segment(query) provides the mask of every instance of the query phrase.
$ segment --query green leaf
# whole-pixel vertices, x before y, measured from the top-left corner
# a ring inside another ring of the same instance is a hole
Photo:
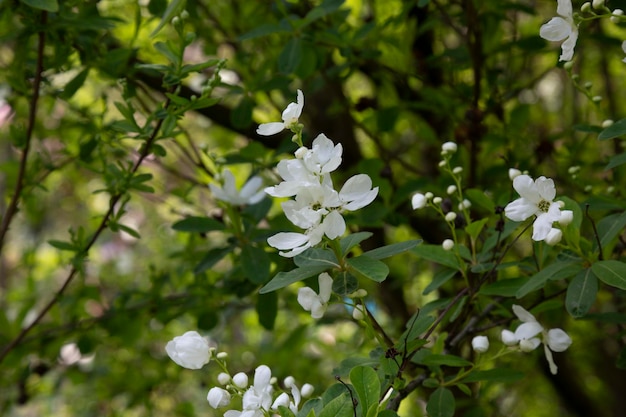
[[[363,416],[367,415],[369,410],[372,405],[378,405],[380,394],[381,385],[377,373],[372,368],[364,366],[359,366],[352,369],[349,376],[351,382],[357,393],[361,410]]]
[[[447,269],[442,269],[436,272],[432,280],[423,291],[423,295],[426,295],[440,287],[448,281],[459,271],[453,270],[446,268]]]
[[[327,249],[310,248],[295,257],[294,262],[297,266],[303,268],[308,267],[323,266],[327,268],[327,269],[340,267],[335,255],[331,250]]]
[[[585,269],[575,276],[570,283],[567,289],[565,304],[567,310],[573,318],[577,318],[585,316],[592,306],[595,301],[598,289],[598,283],[596,277],[591,269]]]
[[[426,408],[429,417],[453,417],[455,410],[455,399],[451,391],[444,387],[438,387],[430,396]]]
[[[238,37],[239,41],[261,37],[276,33],[285,33],[290,31],[288,25],[283,24],[267,23],[256,27],[250,31]]]
[[[325,405],[321,412],[320,411],[319,417],[352,417],[354,413],[353,406],[348,393],[344,393],[330,401],[329,403]]]
[[[350,249],[357,245],[362,241],[367,239],[374,234],[370,232],[358,232],[349,235],[341,239],[340,243],[342,254],[346,254]]]
[[[242,247],[241,256],[241,266],[249,281],[255,284],[264,284],[269,280],[271,262],[267,253],[261,248],[250,245],[246,245]]]
[[[626,152],[619,154],[612,157],[607,165],[604,169],[606,171],[621,165],[626,164]]]
[[[328,15],[338,10],[344,2],[344,0],[326,0],[320,5],[315,7],[307,13],[304,19],[305,25]]]
[[[211,249],[203,258],[194,269],[194,273],[197,274],[201,273],[205,271],[213,266],[218,262],[225,256],[231,252],[233,248],[229,246],[229,247]]]
[[[389,268],[386,264],[376,259],[371,258],[362,254],[360,257],[350,258],[346,261],[350,267],[350,270],[355,276],[372,280],[377,282],[381,282],[385,280],[389,272]]]
[[[272,280],[259,290],[261,294],[268,293],[287,286],[291,284],[305,279],[318,274],[328,269],[326,266],[318,266],[316,267],[297,268],[288,272],[280,272],[274,276]]]
[[[579,272],[583,267],[579,264],[574,264],[574,262],[555,262],[537,273],[528,279],[525,285],[524,285],[517,291],[516,296],[517,298],[521,298],[530,293],[543,287],[548,280],[551,279],[567,278],[574,275]]]
[[[467,377],[462,380],[462,382],[466,383],[483,381],[500,382],[513,382],[518,380],[524,377],[524,373],[519,371],[505,368],[497,368],[493,369],[480,371],[472,371]]]
[[[259,322],[266,330],[273,330],[278,310],[278,297],[276,291],[271,293],[261,294],[258,295],[256,306],[256,311],[258,316]]]
[[[150,35],[150,37],[154,37],[167,23],[169,23],[172,18],[182,12],[185,8],[186,0],[173,0],[168,6],[164,13],[162,18],[159,24],[153,31]]]
[[[602,281],[606,284],[621,289],[626,290],[626,263],[614,260],[605,260],[603,261],[599,261],[592,264],[591,268],[594,274]]]
[[[600,242],[603,247],[607,245],[617,236],[623,232],[626,225],[626,211],[622,212],[623,213],[612,214],[600,220],[597,225],[598,234],[600,238]]]
[[[474,205],[482,208],[491,214],[495,213],[495,206],[493,200],[486,195],[483,190],[475,189],[463,190],[466,196],[472,203]]]
[[[156,42],[154,45],[155,49],[167,58],[172,64],[176,65],[180,65],[180,59],[176,51],[174,51],[169,43],[161,42]]]
[[[173,224],[172,229],[183,232],[205,233],[207,232],[219,230],[224,230],[226,225],[212,218],[204,217],[197,217],[191,216],[184,219]]]
[[[73,96],[84,83],[89,73],[90,68],[86,68],[80,72],[71,80],[66,84],[63,90],[59,95],[60,99],[67,100]]]
[[[352,293],[358,289],[358,280],[352,275],[346,271],[342,271],[333,279],[332,291],[337,294],[341,296],[345,296]]]
[[[63,241],[55,240],[49,240],[48,243],[49,244],[54,247],[61,250],[70,251],[76,251],[77,249],[72,243]]]
[[[432,354],[425,357],[419,362],[428,366],[439,366],[443,365],[453,367],[463,367],[472,365],[472,363],[463,358],[452,355],[448,355]]]
[[[399,340],[404,344],[405,341],[410,342],[419,338],[423,333],[429,329],[435,320],[435,318],[427,314],[420,313],[420,309],[406,322],[406,330],[400,338]]]
[[[509,279],[503,279],[494,283],[482,286],[480,290],[479,289],[479,294],[484,295],[492,295],[497,296],[514,297],[518,290],[529,280],[526,278],[513,278]]]
[[[465,227],[465,230],[468,235],[475,241],[482,230],[489,219],[488,218],[484,218],[479,220],[474,221]]]
[[[287,43],[284,47],[278,58],[278,71],[285,74],[289,74],[293,72],[298,66],[300,62],[302,55],[302,40],[298,37],[292,37]]]
[[[424,240],[418,239],[388,245],[384,246],[368,251],[362,254],[370,258],[379,260],[387,258],[407,251],[421,243]]]
[[[21,0],[21,2],[28,6],[36,9],[43,10],[50,12],[58,12],[59,8],[57,0]]]
[[[459,265],[456,257],[453,252],[447,251],[442,248],[441,245],[436,245],[429,244],[425,245],[420,245],[414,248],[413,251],[414,253],[423,258],[448,267],[459,270]]]
[[[605,129],[599,134],[598,139],[601,140],[606,140],[615,138],[626,134],[626,118],[618,121],[614,123],[610,126]]]

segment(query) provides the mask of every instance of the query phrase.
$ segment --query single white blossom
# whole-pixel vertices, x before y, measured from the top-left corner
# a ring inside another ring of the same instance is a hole
[[[552,352],[563,352],[571,345],[572,341],[570,337],[566,332],[559,328],[551,329],[546,331],[533,315],[519,305],[513,305],[512,308],[514,313],[522,323],[513,333],[507,330],[503,330],[501,336],[504,344],[511,346],[519,343],[520,350],[527,352],[534,350],[542,343],[544,344],[544,352],[552,374],[556,374],[558,368],[554,362]]]
[[[318,276],[319,290],[319,294],[309,287],[300,288],[298,292],[297,301],[306,311],[310,311],[313,318],[318,319],[324,316],[330,297],[332,288],[333,280],[329,274],[324,272]]]
[[[487,351],[489,348],[489,339],[485,336],[476,336],[472,339],[471,343],[473,350],[479,353],[483,353]]]
[[[578,29],[573,19],[572,0],[557,0],[557,13],[559,16],[554,17],[548,22],[541,26],[540,31],[540,36],[545,39],[551,41],[564,41],[561,46],[562,50],[559,61],[570,61],[573,57],[574,50],[578,36]]]
[[[231,397],[229,392],[221,388],[217,387],[212,387],[209,391],[207,395],[207,400],[210,406],[215,409],[226,406],[230,404]]]
[[[189,331],[180,336],[174,337],[174,339],[168,342],[165,348],[168,355],[174,362],[183,367],[189,369],[199,369],[210,361],[209,342],[196,331]]]
[[[321,175],[329,173],[337,169],[342,161],[342,153],[343,149],[340,143],[336,145],[327,137],[323,133],[318,135],[312,143],[312,147],[303,154],[302,159],[305,166],[310,172],[317,175]]]
[[[297,90],[297,102],[289,104],[282,114],[282,118],[283,122],[272,122],[259,125],[256,132],[260,135],[267,136],[273,135],[280,132],[285,129],[290,129],[299,122],[298,120],[302,112],[304,104],[304,96],[301,90]]]
[[[235,179],[231,171],[227,169],[222,173],[223,183],[223,187],[213,184],[208,184],[215,198],[219,200],[224,201],[231,204],[240,206],[245,205],[252,205],[261,201],[265,195],[265,191],[261,189],[262,185],[262,179],[257,176],[250,178],[238,192],[235,183]]]
[[[508,204],[505,208],[505,216],[511,220],[516,221],[523,221],[533,215],[537,215],[533,225],[533,231],[532,240],[539,241],[546,239],[552,228],[553,222],[558,221],[561,217],[561,211],[558,203],[553,201],[556,195],[556,191],[553,180],[542,176],[533,181],[531,177],[527,175],[520,175],[513,180],[513,187],[522,197]]]

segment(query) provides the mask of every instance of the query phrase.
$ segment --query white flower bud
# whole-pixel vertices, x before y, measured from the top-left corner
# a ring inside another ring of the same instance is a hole
[[[444,250],[448,251],[454,248],[454,241],[450,239],[446,239],[442,242],[442,246]]]
[[[511,181],[515,179],[517,176],[522,175],[522,172],[518,169],[514,168],[510,168],[508,171],[508,175]]]
[[[457,214],[454,212],[450,212],[445,215],[445,220],[449,222],[453,222],[457,217]]]
[[[458,209],[461,211],[467,209],[468,209],[471,207],[471,203],[469,200],[465,199],[460,203],[459,202]]]
[[[574,64],[573,61],[568,61],[563,64],[563,68],[566,70],[570,70],[572,69]],[[578,75],[579,74],[574,74],[573,73],[572,78],[576,77],[577,79]]]
[[[581,7],[581,12],[586,13],[591,11],[591,3],[589,2],[585,2]]]
[[[485,336],[476,336],[472,339],[471,343],[473,350],[479,353],[483,353],[487,351],[489,347],[489,339]]]
[[[221,352],[217,353],[216,357],[219,359],[226,359],[228,357],[228,353],[226,352]]]
[[[457,144],[454,142],[448,141],[450,142],[445,142],[442,146],[442,154],[455,153],[457,150]]]
[[[611,22],[617,24],[621,22],[621,20],[619,16],[623,16],[624,12],[622,9],[616,9],[612,11],[613,16],[610,17]]]
[[[451,186],[448,186],[446,191],[448,195],[451,195],[455,193],[457,189],[458,188],[454,185],[449,185]]]
[[[592,96],[592,101],[596,103],[600,103],[598,102],[602,101],[603,97],[598,95],[593,97]]]
[[[459,166],[456,167],[451,171],[455,174],[460,174],[463,170],[463,168]]]
[[[207,400],[212,408],[216,409],[222,407],[229,405],[231,397],[229,392],[221,388],[217,387],[212,387],[209,391],[207,395]]]
[[[549,232],[545,239],[546,244],[553,246],[557,244],[561,241],[562,237],[562,232],[561,230],[556,228],[552,228]]]
[[[234,384],[238,387],[243,389],[247,387],[248,385],[248,377],[245,373],[241,372],[240,372],[235,375],[234,375],[232,379]]]
[[[604,7],[605,1],[606,0],[593,0],[592,3],[593,8],[596,9],[600,9]]]
[[[610,186],[606,188],[608,189],[605,191],[609,194],[613,193],[615,191],[615,187],[614,186]]]
[[[506,330],[502,330],[501,335],[501,339],[503,343],[507,346],[512,346],[517,345],[519,341],[515,335],[515,333],[509,330],[504,329]]]
[[[604,128],[607,128],[613,125],[614,121],[611,119],[607,119],[603,121],[601,125],[603,129]]]
[[[365,316],[364,310],[362,305],[360,304],[354,307],[352,314],[353,319],[358,321],[363,320],[364,320]]]
[[[587,185],[584,187],[584,191],[589,193],[590,192],[592,191],[592,187],[591,185]]]
[[[439,162],[438,165],[441,168],[445,167],[447,163],[445,160],[443,160]]]
[[[434,204],[437,204],[435,205],[441,204],[442,200],[442,198],[440,197],[434,197],[433,200],[432,200]]]
[[[570,174],[574,174],[580,171],[580,166],[572,166],[568,168],[568,173]]]
[[[303,146],[297,149],[294,154],[297,159],[303,159],[306,154],[308,150],[307,148]]]
[[[573,221],[573,211],[571,210],[562,210],[559,222],[560,225],[565,226],[569,224]]]
[[[593,85],[594,84],[590,81],[588,81],[584,83],[584,88],[586,89],[590,89]]]
[[[303,398],[307,398],[311,396],[312,395],[314,391],[314,387],[310,384],[309,383],[305,383],[302,387],[301,390],[301,394]]]
[[[425,195],[420,193],[415,193],[417,194],[414,194],[411,200],[412,207],[414,210],[424,208],[427,204],[427,199]]]
[[[295,384],[295,379],[293,376],[289,376],[284,379],[283,383],[285,387],[291,389]]]
[[[427,200],[429,200],[433,198],[434,196],[432,192],[429,192],[425,193],[425,196]]]
[[[548,337],[547,343],[550,349],[555,352],[562,352],[566,350],[572,344],[572,340],[566,332],[559,328],[558,328],[548,330]]]
[[[223,372],[219,374],[217,378],[218,382],[222,385],[227,385],[231,380],[231,379],[230,375],[224,372]]]
[[[195,331],[189,331],[180,336],[176,337],[167,343],[165,349],[168,355],[174,362],[183,367],[189,369],[200,369],[204,365],[210,361],[210,354],[208,341]]]

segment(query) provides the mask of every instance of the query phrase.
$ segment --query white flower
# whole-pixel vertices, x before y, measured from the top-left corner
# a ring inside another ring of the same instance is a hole
[[[291,160],[282,160],[278,163],[277,168],[278,173],[284,181],[277,185],[265,189],[266,193],[274,197],[290,197],[296,195],[303,187],[320,184],[320,178],[316,176],[308,170],[302,160],[297,159]],[[327,175],[322,177],[322,182],[329,182],[331,178]]]
[[[372,180],[367,174],[358,174],[347,180],[339,192],[339,198],[341,202],[341,209],[349,211],[354,211],[363,207],[371,203],[376,198],[379,189],[378,187],[372,188]]]
[[[485,336],[476,336],[472,339],[471,343],[473,350],[479,353],[483,353],[487,351],[489,348],[489,339]]]
[[[243,400],[243,410],[258,410],[260,409],[269,410],[272,402],[272,393],[273,389],[270,382],[271,380],[271,371],[269,367],[265,365],[262,365],[256,368],[255,372],[253,385],[244,393]]]
[[[323,133],[318,135],[312,144],[312,148],[304,153],[302,159],[307,169],[312,173],[317,175],[321,175],[329,173],[337,169],[342,161],[342,153],[343,149],[340,143],[336,145],[327,137]]]
[[[427,199],[425,195],[420,193],[417,193],[412,196],[411,202],[413,210],[424,208],[425,207],[427,203]]]
[[[282,114],[282,118],[283,122],[262,123],[257,129],[257,134],[265,136],[273,135],[280,132],[285,129],[291,129],[294,125],[298,123],[298,120],[302,112],[304,104],[304,97],[301,90],[297,90],[297,103],[290,103]]]
[[[229,405],[231,397],[229,392],[221,388],[217,387],[212,387],[209,391],[207,395],[207,400],[212,408],[216,409],[222,407]]]
[[[445,155],[449,153],[455,153],[457,150],[457,144],[454,142],[448,141],[450,142],[445,142],[442,146],[442,152],[441,150],[442,155]]]
[[[521,351],[528,352],[534,350],[543,342],[544,346],[544,352],[552,374],[556,374],[558,369],[553,359],[552,352],[563,352],[571,345],[572,341],[568,334],[561,329],[557,328],[546,331],[533,315],[519,305],[512,305],[513,313],[523,322],[513,333],[507,330],[503,330],[502,335],[502,340],[506,345],[512,346],[518,343]],[[541,334],[541,339],[535,337]]]
[[[235,183],[235,179],[231,171],[227,169],[225,169],[222,175],[224,183],[222,188],[214,184],[208,184],[215,198],[219,200],[224,201],[233,205],[250,205],[255,204],[261,201],[265,195],[265,191],[261,189],[262,185],[262,179],[256,175],[247,181],[240,191],[237,190]]]
[[[553,201],[556,191],[553,180],[542,176],[533,181],[531,177],[527,175],[520,175],[513,180],[513,187],[520,194],[520,198],[508,204],[505,208],[505,214],[508,219],[515,221],[523,221],[533,215],[537,216],[533,224],[533,231],[532,240],[539,241],[546,239],[552,228],[552,224],[560,219],[561,215],[559,204]]]
[[[300,288],[298,292],[297,301],[306,311],[310,311],[313,318],[318,319],[324,316],[330,297],[332,288],[333,280],[329,274],[324,272],[320,274],[318,278],[319,288],[319,294],[309,287]]]
[[[314,387],[310,384],[308,383],[306,383],[302,386],[301,391],[301,395],[305,398],[307,398],[311,396],[314,391]]]
[[[222,385],[227,385],[231,380],[231,378],[229,374],[224,372],[221,372],[218,376],[217,378],[218,382]]]
[[[564,41],[561,46],[562,50],[559,61],[569,61],[573,58],[574,48],[576,44],[578,36],[578,29],[573,20],[572,0],[557,0],[557,13],[559,16],[554,17],[540,28],[540,36],[545,39],[551,41]]]
[[[545,239],[546,244],[553,246],[557,244],[561,241],[562,237],[562,231],[559,229],[555,228],[551,228],[548,234]]]
[[[210,361],[210,353],[208,341],[195,331],[189,331],[180,336],[174,337],[174,339],[168,342],[165,348],[168,355],[174,362],[183,367],[189,369],[200,369],[204,365]]]

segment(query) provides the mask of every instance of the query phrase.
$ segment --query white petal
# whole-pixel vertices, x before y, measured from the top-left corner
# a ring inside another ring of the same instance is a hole
[[[288,407],[289,405],[290,399],[288,394],[283,392],[276,399],[273,403],[270,409],[277,410],[279,406],[281,406]]]
[[[551,350],[557,352],[562,352],[566,350],[571,345],[572,341],[570,337],[566,332],[559,328],[558,328],[548,330],[548,344]]]
[[[552,228],[553,221],[549,213],[543,213],[538,215],[533,225],[533,230],[532,239],[536,241],[541,241],[546,239]]]
[[[557,14],[564,17],[571,18],[572,18],[573,11],[572,6],[572,1],[570,0],[557,0]]]
[[[248,180],[240,190],[239,194],[242,198],[247,200],[251,198],[253,195],[257,194],[258,190],[262,187],[263,181],[260,177],[254,176]]]
[[[298,290],[297,301],[302,306],[304,310],[309,311],[312,309],[313,305],[319,302],[318,296],[312,288],[308,287],[303,287]]]
[[[378,195],[379,187],[375,187],[374,189],[370,190],[366,193],[363,194],[358,198],[354,200],[347,204],[343,205],[343,209],[349,211],[354,211],[370,204]]]
[[[339,194],[342,200],[346,201],[350,201],[354,200],[358,198],[364,193],[372,189],[372,182],[370,177],[366,174],[359,174],[355,175],[346,181],[344,185],[341,189]]]
[[[268,387],[270,383],[271,375],[271,370],[268,366],[264,365],[260,365],[260,366],[256,368],[254,378],[254,385],[255,389],[261,391]]]
[[[337,210],[333,210],[325,217],[323,223],[326,236],[330,239],[335,239],[341,236],[345,233],[346,227],[345,221],[341,214]]]
[[[525,199],[535,204],[539,203],[541,199],[535,183],[530,176],[524,174],[516,177],[513,181],[513,186],[520,196]]]
[[[561,41],[569,37],[572,33],[572,26],[564,19],[560,17],[553,17],[552,19],[540,27],[540,36],[544,39],[551,41]]]
[[[501,339],[504,344],[508,346],[512,346],[517,344],[519,341],[513,332],[505,329],[506,330],[502,330],[501,335]]]
[[[298,247],[306,243],[310,239],[307,235],[299,233],[291,232],[281,232],[274,235],[267,239],[269,245],[280,250],[291,249]]]
[[[516,329],[515,334],[516,338],[520,340],[520,341],[532,339],[537,335],[543,331],[543,327],[537,322],[527,322],[522,324]]]
[[[562,54],[560,56],[559,61],[568,61],[572,60],[575,46],[577,42],[578,34],[578,30],[574,29],[566,40],[561,45],[562,50]]]
[[[271,122],[269,123],[265,123],[258,126],[256,133],[260,135],[267,136],[273,135],[282,131],[285,127],[284,123],[280,122]]]
[[[523,221],[535,214],[539,210],[536,204],[524,198],[520,198],[508,204],[505,208],[505,216],[509,219],[515,221]]]
[[[561,241],[562,237],[562,231],[559,229],[555,228],[551,228],[551,229],[545,239],[546,244],[553,246],[557,244]]]
[[[319,288],[320,291],[319,296],[321,300],[325,303],[329,301],[332,289],[333,280],[331,276],[327,273],[321,273],[318,278]]]
[[[414,210],[423,208],[427,205],[427,200],[424,194],[419,193],[415,193],[417,194],[414,194],[411,200],[412,207]]]
[[[544,344],[544,351],[547,361],[548,361],[551,373],[554,375],[557,373],[558,368],[553,359],[553,357],[552,353],[548,347],[548,346]]]
[[[555,198],[556,194],[556,189],[554,183],[552,179],[541,176],[535,180],[536,189],[542,199],[550,202]]]
[[[532,314],[522,307],[518,305],[512,305],[512,310],[519,320],[523,322],[536,322],[537,320]]]
[[[525,339],[520,341],[520,350],[524,352],[529,352],[537,348],[541,343],[539,339],[537,338],[534,338],[530,339]]]

